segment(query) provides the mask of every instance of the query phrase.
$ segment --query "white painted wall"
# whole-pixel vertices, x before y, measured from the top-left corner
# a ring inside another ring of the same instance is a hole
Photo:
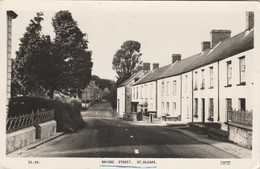
[[[170,77],[158,80],[157,83],[158,87],[157,92],[158,92],[157,99],[157,105],[158,109],[157,113],[159,117],[166,114],[169,114],[170,116],[177,117],[182,113],[180,109],[181,102],[180,101],[181,87],[180,80],[180,76],[172,76],[174,77]],[[176,93],[174,93],[173,86],[175,80],[176,82]],[[164,90],[162,90],[162,85],[164,82]],[[174,107],[174,102],[176,105],[175,109]],[[168,106],[169,103],[169,108]]]
[[[198,86],[197,90],[194,90],[194,94],[193,98],[195,99],[196,97],[198,100],[198,117],[193,117],[194,122],[201,122],[203,121],[202,112],[202,99],[205,99],[205,117],[204,115],[205,122],[209,122],[208,117],[209,119],[209,99],[212,98],[213,98],[214,106],[214,113],[213,120],[214,122],[218,121],[218,64],[217,62],[194,70],[193,71],[193,85],[195,89],[196,77],[196,71],[197,73],[197,84]],[[210,85],[210,68],[213,68],[213,85],[211,88]],[[205,85],[204,89],[201,88],[202,84],[202,70],[204,70],[204,73]],[[195,112],[195,100],[193,100],[193,105],[194,103],[193,109],[194,114]]]
[[[226,98],[231,98],[232,100],[232,108],[238,110],[240,106],[239,105],[239,98],[245,98],[246,100],[246,109],[250,111],[251,110],[253,110],[253,93],[258,91],[253,91],[254,82],[253,73],[253,64],[254,54],[253,49],[236,55],[221,61],[220,62],[220,80],[219,78],[220,86],[220,96],[219,94],[220,100],[220,121],[225,122],[227,121],[227,115]],[[239,74],[239,58],[244,56],[245,57],[246,73],[246,85],[239,85],[240,81]],[[225,87],[227,83],[227,64],[228,60],[232,62],[232,86],[230,87]]]
[[[121,86],[123,87],[118,87],[117,90],[117,111],[118,115],[123,115],[123,114],[125,111],[125,86]]]
[[[132,100],[133,102],[144,103],[142,102],[146,101],[148,105],[147,107],[147,111],[156,111],[156,81],[151,81],[153,82],[150,82],[133,86],[132,89],[133,93],[132,94]],[[137,111],[139,112],[141,111],[139,105]]]
[[[192,72],[188,72],[181,75],[181,87],[182,85],[181,93],[181,107],[182,105],[181,112],[181,121],[184,122],[191,122],[192,120],[192,91]]]

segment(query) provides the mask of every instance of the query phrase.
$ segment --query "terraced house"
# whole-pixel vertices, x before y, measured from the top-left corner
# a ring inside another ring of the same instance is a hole
[[[232,112],[237,111],[244,113],[253,111],[252,99],[254,80],[252,76],[253,72],[254,48],[254,21],[253,12],[247,12],[247,25],[245,31],[231,37],[231,30],[211,30],[211,41],[206,41],[202,42],[202,52],[181,60],[181,54],[176,54],[172,55],[172,63],[168,65],[156,69],[150,72],[141,78],[132,85],[132,104],[135,103],[137,112],[141,112],[145,111],[157,113],[157,117],[165,117],[184,122],[220,122],[222,129],[227,130],[227,123],[232,116]]]

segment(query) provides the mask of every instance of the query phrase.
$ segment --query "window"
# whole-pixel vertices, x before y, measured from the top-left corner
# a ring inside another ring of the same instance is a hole
[[[136,97],[138,100],[138,86],[136,90],[137,94],[136,92]]]
[[[197,80],[198,76],[198,72],[196,70],[194,77],[195,75],[194,79],[195,81],[195,85],[194,83],[195,87],[194,85],[194,90],[197,90],[198,88],[198,78]]]
[[[246,79],[245,74],[245,69],[246,71],[245,62],[245,57],[241,57],[239,60],[239,62],[240,66],[239,64],[240,70],[240,84],[245,84],[246,81],[244,80],[246,80],[245,77]]]
[[[161,87],[161,94],[163,97],[164,91],[164,82],[162,82]]]
[[[213,121],[214,113],[214,102],[213,98],[210,98],[209,101],[209,119],[207,120]]]
[[[153,83],[151,83],[150,88],[150,98],[153,98]]]
[[[185,75],[185,92],[187,92],[187,83],[188,79],[187,81],[188,77],[189,76]]]
[[[173,102],[173,116],[175,114],[176,110],[176,102]]]
[[[239,110],[244,111],[246,111],[246,99],[242,98],[240,98],[239,101]]]
[[[209,68],[210,74],[210,88],[213,88],[213,67],[211,67]]]
[[[230,61],[228,62],[227,63],[227,86],[231,86],[232,82],[231,84],[232,76],[232,68],[231,61]]]
[[[169,114],[169,102],[167,102],[166,113]]]
[[[143,86],[141,86],[141,92],[140,90],[141,96],[142,99],[143,97]]]
[[[194,117],[198,117],[198,100],[199,99],[195,98],[194,103],[195,104],[194,109],[195,107],[194,113]]]
[[[230,113],[232,110],[232,99],[228,98],[226,100],[226,106],[227,114],[226,121],[227,121],[231,120],[231,116],[230,118],[231,113]]]
[[[202,83],[201,84],[201,89],[204,89],[205,88],[205,84],[204,73],[204,69],[202,69],[201,72]]]
[[[147,84],[143,87],[145,87],[145,93],[144,97],[147,98],[148,98],[148,85]]]
[[[167,95],[168,97],[169,93],[169,81],[167,81],[166,89]]]
[[[161,113],[163,116],[164,112],[164,102],[162,102],[161,105]]]
[[[176,95],[176,80],[174,80],[173,83],[173,95]]]
[[[135,87],[133,87],[133,97],[135,100]]]

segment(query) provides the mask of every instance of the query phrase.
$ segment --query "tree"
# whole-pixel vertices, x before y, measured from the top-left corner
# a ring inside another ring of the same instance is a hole
[[[78,26],[76,21],[72,17],[71,13],[68,11],[60,11],[56,14],[52,20],[52,24],[54,28],[55,35],[53,46],[53,55],[57,56],[59,60],[58,64],[59,70],[58,69],[59,74],[58,76],[59,82],[55,88],[61,89],[61,92],[72,95],[80,94],[80,90],[86,87],[89,82],[91,77],[91,73],[93,64],[91,60],[92,51],[88,50],[88,41],[86,37],[86,34],[82,33]]]
[[[96,75],[92,75],[91,80],[94,80],[97,86],[98,85],[103,91],[105,88],[109,88],[107,89],[111,90],[114,82],[112,80],[106,79],[102,79]]]
[[[141,45],[140,43],[136,41],[129,40],[125,42],[124,42],[120,49],[116,52],[113,58],[112,65],[113,63],[113,68],[116,72],[118,75],[117,79],[117,83],[122,82],[128,78],[132,75],[134,71],[137,67],[141,63],[140,58],[142,54],[140,52]]]
[[[16,58],[12,65],[13,69],[12,74],[12,90],[12,94],[16,94],[31,95],[35,93],[40,93],[46,91],[46,81],[45,77],[49,78],[52,73],[49,69],[51,59],[50,50],[51,42],[49,36],[44,36],[41,32],[42,28],[41,23],[43,20],[43,13],[39,12],[30,22],[29,26],[27,27],[25,32],[23,38],[20,39],[21,43],[19,45],[19,49],[16,53]]]

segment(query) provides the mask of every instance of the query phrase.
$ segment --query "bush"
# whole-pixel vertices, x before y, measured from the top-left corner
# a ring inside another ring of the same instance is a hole
[[[11,99],[9,103],[9,107],[8,116],[18,116],[26,114],[29,114],[33,112],[37,112],[37,110],[43,110],[41,109],[50,110],[54,109],[54,119],[57,123],[57,130],[60,131],[75,131],[80,129],[84,126],[84,122],[80,112],[81,108],[81,101],[77,99],[65,97],[57,97],[53,100],[45,98],[29,97],[25,96],[27,97],[16,97]]]
[[[8,116],[18,116],[27,114],[31,114],[32,112],[36,113],[39,110],[46,109],[44,110],[49,110],[53,109],[54,106],[52,100],[44,98],[32,97],[24,96],[22,97],[15,97],[10,99],[8,109]]]

